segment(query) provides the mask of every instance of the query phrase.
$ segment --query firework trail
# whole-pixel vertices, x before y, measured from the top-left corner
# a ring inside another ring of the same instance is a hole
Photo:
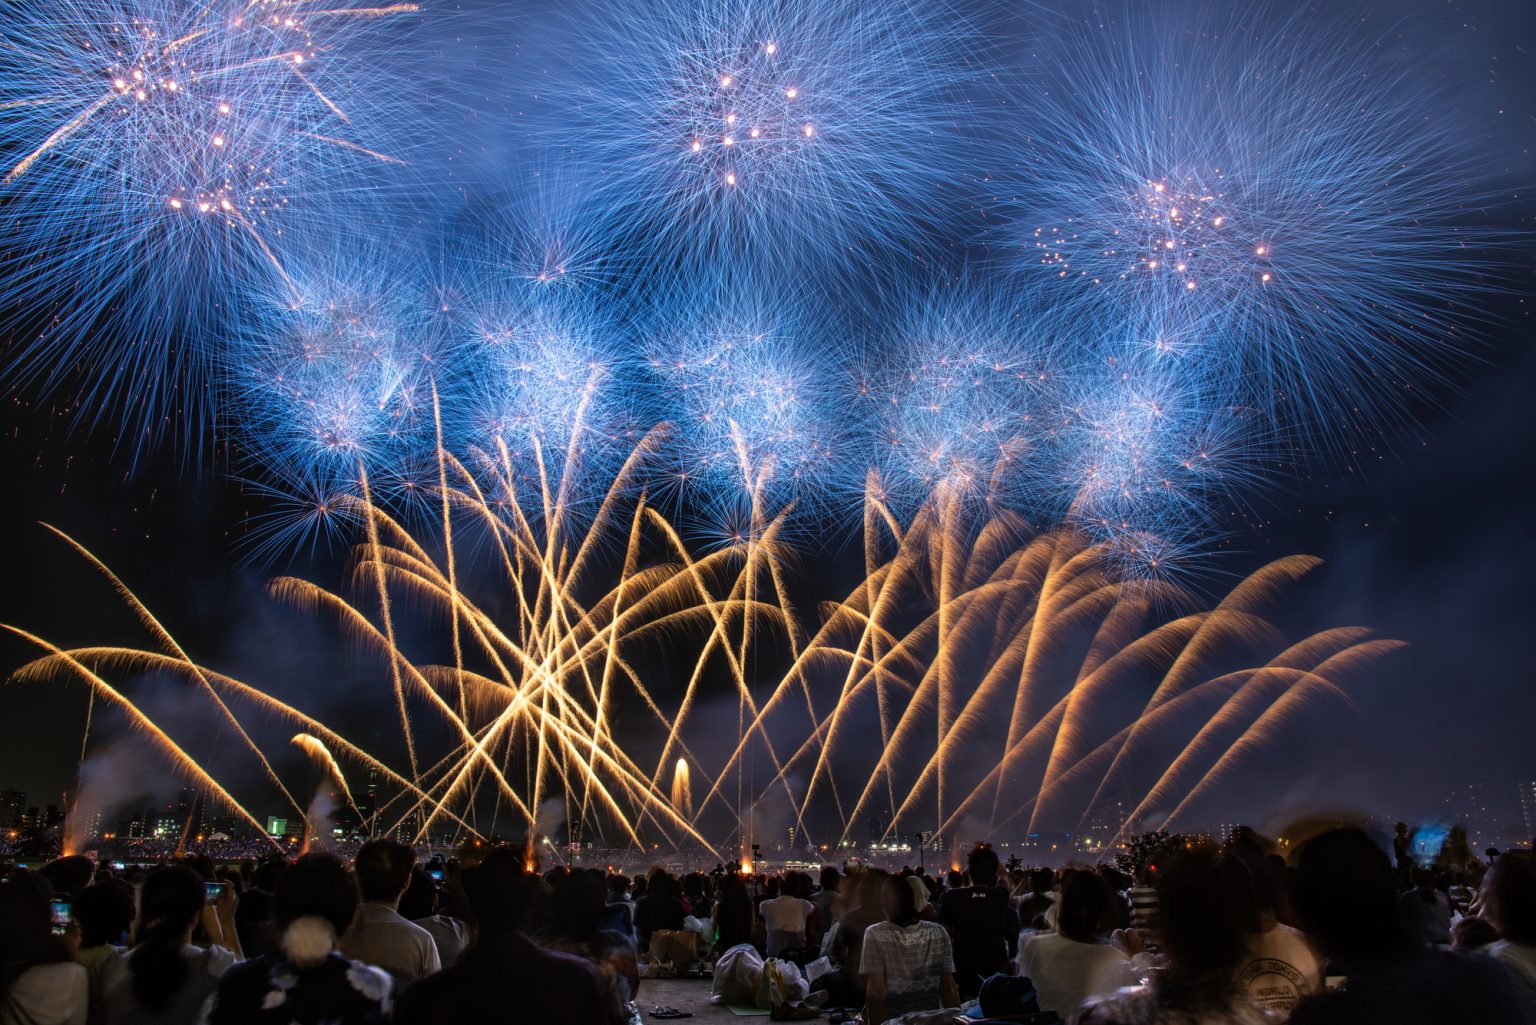
[[[480,490],[480,477],[443,452],[448,550],[437,554],[376,506],[358,513],[374,523],[352,574],[361,592],[380,602],[372,613],[304,580],[279,578],[272,591],[300,608],[334,617],[370,657],[389,661],[413,768],[399,773],[302,712],[185,657],[123,648],[64,649],[12,627],[48,653],[16,674],[26,680],[75,675],[130,714],[184,770],[219,785],[101,674],[167,669],[229,699],[226,715],[248,703],[303,730],[294,740],[347,793],[342,762],[378,769],[400,793],[384,805],[422,840],[445,827],[472,836],[477,803],[505,803],[532,828],[551,799],[562,803],[573,828],[641,848],[646,834],[708,847],[723,818],[746,842],[750,807],[787,799],[796,827],[832,821],[843,841],[875,806],[890,808],[890,827],[994,830],[1022,819],[1031,827],[1092,808],[1111,781],[1146,780],[1126,827],[1153,824],[1167,794],[1189,795],[1164,821],[1181,816],[1319,700],[1348,698],[1340,683],[1396,646],[1356,629],[1327,630],[1292,645],[1263,616],[1317,560],[1285,559],[1240,584],[1213,610],[1169,614],[1161,610],[1199,605],[1174,585],[1124,578],[1112,548],[1070,528],[1035,534],[1009,515],[978,520],[966,503],[936,499],[904,524],[872,496],[869,522],[886,538],[868,550],[868,579],[822,610],[818,628],[800,624],[781,577],[785,555],[771,523],[763,536],[695,558],[664,519],[619,478],[583,533],[552,508],[531,522],[512,473],[500,479],[508,502]],[[695,698],[712,665],[729,674],[745,720],[734,749],[701,762]],[[417,663],[390,627],[389,607],[408,601],[416,617],[456,622],[453,664]],[[672,704],[646,679],[647,649],[687,637],[695,662],[686,692]],[[653,770],[622,745],[615,718],[625,709],[651,718],[666,739]],[[497,592],[484,602],[454,568],[468,543],[497,571]],[[749,653],[772,651],[788,656],[787,670],[769,682],[753,678]],[[620,558],[603,543],[614,518],[631,541]],[[711,784],[701,797],[692,793],[692,762]],[[751,775],[753,757],[766,758],[772,772]],[[562,489],[547,482],[538,488],[549,502]]]

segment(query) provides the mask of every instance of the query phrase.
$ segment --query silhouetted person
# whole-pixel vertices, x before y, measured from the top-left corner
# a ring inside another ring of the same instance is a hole
[[[1110,910],[1111,894],[1102,879],[1092,871],[1074,871],[1064,881],[1055,931],[1025,937],[1019,949],[1019,973],[1033,981],[1042,1011],[1054,1010],[1065,1019],[1073,1013],[1086,998],[1110,993],[1134,980],[1126,978],[1127,957],[1120,948],[1104,941],[1103,933]]]
[[[950,890],[944,894],[939,909],[939,920],[948,930],[955,950],[955,978],[963,1000],[975,998],[983,980],[996,973],[1007,973],[1017,952],[1020,921],[1005,889],[998,885],[999,858],[990,845],[979,844],[967,855],[971,885]]]
[[[1346,975],[1345,988],[1308,997],[1295,1007],[1292,1025],[1483,1025],[1494,1022],[1529,1025],[1533,1014],[1499,965],[1488,958],[1443,951],[1422,945],[1404,928],[1399,917],[1395,870],[1384,850],[1356,829],[1339,829],[1321,834],[1306,844],[1299,856],[1296,900],[1308,932],[1332,963],[1331,973]]]
[[[623,1025],[627,1018],[626,1005],[641,985],[634,941],[626,934],[603,928],[607,889],[602,873],[595,870],[573,869],[564,883],[554,894],[551,909],[551,926],[540,938],[543,948],[582,957],[595,967],[603,981],[609,1022],[613,1025]]]
[[[1036,868],[1029,875],[1029,887],[1028,892],[1020,896],[1017,903],[1017,911],[1022,929],[1049,930],[1043,918],[1055,903],[1053,892],[1056,878],[1051,868]]]
[[[941,925],[921,920],[916,909],[915,893],[905,878],[886,876],[880,891],[885,920],[867,928],[862,947],[860,970],[866,980],[868,1022],[881,1022],[913,1011],[929,1011],[961,1006],[954,977],[955,966],[949,935]]]
[[[315,853],[301,857],[277,879],[272,907],[280,938],[280,948],[231,968],[221,980],[208,1015],[208,1025],[386,1025],[390,1011],[393,982],[384,970],[345,958],[335,947],[351,925],[360,904],[356,879],[333,854]]]
[[[1500,936],[1486,948],[1488,953],[1507,965],[1532,1000],[1536,1002],[1536,875],[1529,852],[1511,853],[1498,857],[1484,880],[1482,891],[1485,913]]]
[[[88,985],[86,968],[73,961],[64,942],[53,934],[49,902],[54,892],[46,879],[35,873],[19,870],[0,886],[0,1025],[85,1025],[88,1009]]]
[[[430,933],[398,914],[399,902],[409,883],[416,856],[414,849],[398,841],[384,839],[367,842],[359,850],[354,864],[363,902],[353,926],[341,940],[340,949],[347,957],[383,968],[402,986],[438,971],[442,967],[437,945]]]
[[[440,964],[446,966],[458,960],[469,941],[468,927],[456,918],[440,913],[442,903],[438,887],[425,869],[417,865],[412,868],[409,883],[399,902],[397,910],[401,916],[428,932],[437,946]]]
[[[132,886],[117,878],[104,878],[75,895],[72,908],[73,917],[80,930],[80,945],[75,954],[76,960],[85,965],[93,980],[97,977],[102,963],[108,958],[120,952],[127,942],[127,937],[136,916],[135,894]]]
[[[729,875],[723,880],[717,902],[712,910],[712,918],[716,931],[715,952],[719,954],[734,946],[752,943],[753,909],[744,880],[738,875]]]
[[[1238,971],[1248,956],[1244,924],[1230,900],[1230,883],[1221,856],[1210,850],[1178,851],[1158,858],[1156,880],[1159,931],[1167,966],[1142,989],[1087,1000],[1073,1021],[1082,1025],[1262,1025],[1266,1020],[1237,986]]]
[[[608,1013],[598,972],[585,959],[540,949],[522,931],[532,895],[532,882],[523,870],[520,853],[500,848],[488,855],[481,865],[464,873],[463,887],[476,923],[476,940],[458,964],[412,985],[402,994],[396,1012],[395,1025],[460,1025],[464,1023],[516,1022],[520,1025],[570,1025],[605,1022]]]
[[[149,872],[140,893],[134,948],[104,960],[99,973],[100,998],[97,1019],[106,1025],[176,1025],[193,1020],[222,977],[239,959],[237,952],[216,944],[205,947],[192,946],[193,933],[209,911],[203,877],[186,865],[168,865]],[[215,911],[209,932],[222,938],[223,928],[233,932],[234,895],[226,890],[224,922]]]
[[[646,895],[638,899],[634,922],[639,949],[644,950],[649,948],[651,935],[658,930],[682,930],[687,912],[680,898],[680,889],[676,879],[662,871],[651,879]]]

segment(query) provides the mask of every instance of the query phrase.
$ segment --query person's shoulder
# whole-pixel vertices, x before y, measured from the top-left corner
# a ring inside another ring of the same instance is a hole
[[[217,944],[213,944],[205,948],[192,947],[189,959],[192,963],[200,965],[207,973],[220,978],[229,970],[239,963],[240,959],[230,950]]]
[[[104,983],[121,973],[126,972],[128,958],[131,948],[123,947],[114,947],[102,957],[97,967],[98,976]]]
[[[532,948],[532,957],[540,962],[540,970],[550,970],[579,975],[594,975],[596,970],[588,959],[579,955],[534,944]]]
[[[23,972],[18,981],[25,980],[31,985],[42,987],[70,987],[87,985],[88,973],[86,967],[74,961],[55,963],[35,965]]]

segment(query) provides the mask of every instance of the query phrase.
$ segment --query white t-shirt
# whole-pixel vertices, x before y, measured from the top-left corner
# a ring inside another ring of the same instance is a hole
[[[790,896],[781,896],[765,902],[760,906],[767,930],[778,930],[803,934],[810,914],[816,907],[809,901]]]
[[[449,916],[436,915],[417,920],[413,923],[429,932],[437,946],[441,965],[447,967],[456,964],[469,943],[469,933],[464,923]]]
[[[11,984],[6,999],[0,1002],[0,1025],[82,1025],[86,1022],[89,1002],[89,988],[87,970],[77,962],[36,965],[26,970]]]
[[[942,1007],[942,976],[953,974],[955,969],[951,942],[945,927],[935,922],[920,921],[904,927],[886,920],[869,926],[865,932],[859,970],[863,974],[883,973],[887,986],[887,1017],[896,1017],[912,1011],[936,1010]]]
[[[1322,985],[1322,967],[1302,933],[1290,927],[1277,923],[1267,930],[1247,936],[1248,956],[1236,974],[1236,986],[1253,1007],[1275,1020],[1286,1020],[1295,1005],[1303,996],[1321,991]]]
[[[1121,986],[1135,982],[1128,972],[1129,960],[1120,949],[1110,944],[1080,942],[1055,933],[1041,933],[1022,937],[1019,949],[1019,974],[1029,978],[1036,989],[1041,1010],[1054,1010],[1063,1020],[1068,1019],[1087,997],[1111,993]]]
[[[787,895],[783,895],[763,903],[760,907],[767,934],[767,953],[769,957],[777,956],[781,951],[805,944],[807,921],[816,906],[809,901]]]
[[[440,971],[442,966],[437,945],[432,935],[420,926],[404,918],[389,906],[374,902],[364,902],[359,908],[354,924],[341,938],[339,949],[348,958],[383,968],[403,986],[408,983]]]
[[[108,1025],[124,1022],[189,1022],[215,989],[224,973],[238,961],[233,952],[216,944],[204,948],[185,944],[180,952],[188,964],[188,973],[181,986],[166,1006],[153,1012],[141,1007],[134,991],[130,963],[134,947],[104,958],[97,977],[99,1012],[95,1018]]]

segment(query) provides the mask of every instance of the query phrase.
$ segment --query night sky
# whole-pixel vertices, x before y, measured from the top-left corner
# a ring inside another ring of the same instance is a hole
[[[1438,69],[1466,136],[1504,157],[1495,186],[1506,199],[1493,223],[1517,233],[1502,294],[1489,298],[1483,331],[1444,388],[1415,407],[1416,425],[1344,457],[1326,459],[1237,516],[1216,567],[1216,586],[1286,553],[1313,553],[1326,561],[1287,613],[1300,628],[1359,623],[1412,647],[1381,662],[1354,691],[1359,705],[1348,722],[1312,732],[1293,730],[1267,766],[1263,790],[1229,796],[1297,808],[1350,806],[1388,815],[1428,815],[1452,784],[1536,779],[1536,660],[1532,651],[1536,478],[1536,353],[1530,345],[1536,289],[1536,202],[1536,5],[1483,0],[1464,3],[1406,0],[1391,6],[1408,51]],[[141,635],[108,584],[38,525],[45,520],[73,534],[114,567],[201,660],[244,678],[272,679],[284,694],[309,694],[341,722],[367,724],[341,643],[328,630],[272,608],[261,593],[261,581],[280,568],[334,580],[338,559],[297,560],[292,566],[241,565],[242,521],[262,506],[226,476],[229,454],[210,444],[201,460],[167,452],[134,461],[104,429],[81,431],[67,388],[52,395],[13,389],[0,410],[0,459],[3,465],[0,619],[66,644],[137,642]],[[7,686],[0,698],[0,787],[19,787],[37,804],[53,803],[73,783],[86,704],[84,687],[61,683],[51,688]],[[8,671],[34,655],[29,645],[0,637],[0,670]],[[826,597],[843,588],[835,568],[858,563],[846,550],[828,557]],[[391,714],[378,690],[383,729]]]

